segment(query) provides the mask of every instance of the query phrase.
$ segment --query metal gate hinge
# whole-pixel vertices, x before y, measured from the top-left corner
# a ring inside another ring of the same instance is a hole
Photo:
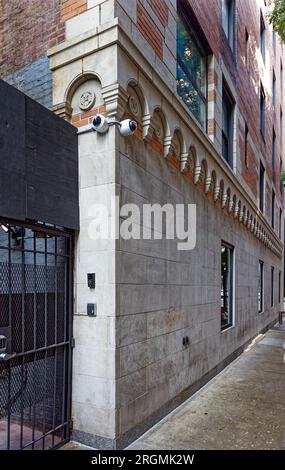
[[[73,338],[75,337],[71,338],[71,347],[74,348],[75,348],[75,338]]]

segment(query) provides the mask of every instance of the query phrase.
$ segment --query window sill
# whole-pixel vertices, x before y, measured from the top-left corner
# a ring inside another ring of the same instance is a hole
[[[222,334],[228,332],[230,330],[234,329],[235,327],[235,325],[231,325],[233,326],[230,326],[226,328],[225,328],[222,330],[221,331]]]

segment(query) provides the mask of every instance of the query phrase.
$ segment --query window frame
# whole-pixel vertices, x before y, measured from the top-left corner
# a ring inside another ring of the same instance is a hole
[[[272,104],[275,109],[276,101],[276,76],[275,71],[273,68],[272,77]]]
[[[265,117],[266,105],[266,97],[265,93],[264,88],[261,82],[260,83],[260,121],[259,119],[260,132],[263,138],[264,139],[265,139],[266,121]]]
[[[270,295],[270,304],[272,308],[274,305],[274,268],[275,267],[271,266],[271,270],[270,285],[270,290],[271,288]]]
[[[226,162],[230,165],[231,169],[233,166],[233,145],[234,129],[235,107],[235,102],[228,85],[224,77],[223,76],[222,93],[222,117],[223,115],[222,122],[222,156]],[[227,118],[228,126],[228,131],[226,135],[224,124],[224,108],[226,106],[228,119]],[[227,154],[225,157],[224,148],[224,140],[228,141],[227,142]]]
[[[223,287],[222,280],[222,275],[221,278],[220,294],[221,304],[221,333],[235,326],[235,268],[235,247],[222,239],[220,247],[220,259],[221,267],[220,271],[222,274],[222,247],[230,251],[230,280],[229,278],[230,286],[230,290],[228,298],[229,298],[229,316],[230,320],[226,325],[222,326],[222,299],[224,299],[224,294],[222,298]]]
[[[248,69],[249,61],[249,37],[250,39],[249,33],[247,27],[245,27],[245,64]]]
[[[259,208],[262,213],[264,213],[264,205],[265,199],[264,201],[265,179],[265,168],[261,160],[260,159],[259,176]]]
[[[189,106],[185,103],[188,109],[199,124],[202,126],[206,133],[208,132],[208,88],[209,84],[208,75],[209,71],[208,65],[209,49],[202,37],[201,41],[199,38],[199,34],[196,30],[195,22],[190,20],[188,15],[184,8],[180,6],[177,12],[177,19],[181,19],[180,20],[189,34],[194,40],[196,46],[200,54],[204,58],[205,76],[206,80],[205,87],[205,96],[202,92],[197,85],[195,81],[185,66],[182,59],[178,56],[178,43],[177,41],[176,53],[177,71],[179,66],[180,67],[191,83],[192,87],[194,88],[205,107],[205,114],[204,123],[203,125],[195,115]],[[178,93],[178,94],[184,103],[183,97]],[[178,27],[178,20],[177,22],[177,29]],[[177,81],[178,79],[178,72],[177,74]]]
[[[283,139],[283,112],[281,104],[280,107],[280,143],[282,147]]]
[[[260,45],[259,43],[261,55],[263,59],[264,64],[265,64],[266,54],[266,27],[264,17],[262,12],[260,9],[260,32],[259,37]]]
[[[276,156],[276,133],[274,128],[273,126],[272,137],[272,167],[273,177],[275,172]]]
[[[227,39],[229,46],[233,53],[234,53],[235,49],[235,42],[236,24],[235,26],[236,9],[235,0],[223,0],[222,3],[222,22],[221,20],[223,30]],[[227,26],[225,23],[225,17],[227,21]]]
[[[276,198],[274,189],[272,189],[271,202],[271,226],[274,230],[275,228],[275,202]]]
[[[276,54],[276,34],[273,28],[272,29],[272,42],[273,46],[274,54]]]
[[[258,269],[258,313],[260,314],[264,312],[264,262],[261,260],[259,260]]]
[[[248,143],[249,131],[248,126],[246,121],[245,123],[244,141],[244,155],[245,165],[247,169],[248,167]]]

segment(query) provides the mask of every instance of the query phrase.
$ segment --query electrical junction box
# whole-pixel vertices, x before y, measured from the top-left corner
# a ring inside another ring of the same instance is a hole
[[[88,283],[88,287],[91,289],[95,289],[95,273],[88,273],[87,276]]]
[[[87,315],[90,317],[95,317],[97,315],[97,311],[96,304],[92,304],[90,303],[88,304],[87,305]]]

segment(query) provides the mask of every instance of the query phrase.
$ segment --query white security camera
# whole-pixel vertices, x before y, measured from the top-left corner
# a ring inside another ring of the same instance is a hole
[[[92,123],[92,129],[97,132],[102,133],[106,133],[111,125],[115,125],[119,126],[120,134],[125,137],[125,136],[129,136],[134,134],[137,128],[137,122],[133,120],[127,119],[120,122],[115,120],[109,120],[99,113],[98,115],[94,116]]]
[[[137,124],[136,121],[128,119],[127,120],[123,120],[120,124],[120,129],[119,129],[122,136],[129,136],[134,134],[137,128]]]
[[[108,131],[109,127],[109,122],[103,115],[99,114],[93,118],[92,125],[92,129],[97,132],[102,133],[104,133]]]

